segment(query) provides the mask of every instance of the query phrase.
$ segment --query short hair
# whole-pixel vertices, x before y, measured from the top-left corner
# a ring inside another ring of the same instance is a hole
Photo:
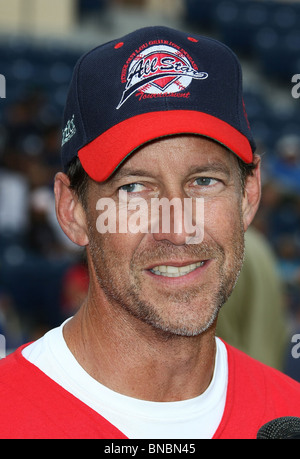
[[[89,177],[82,166],[77,155],[70,163],[67,171],[67,175],[69,179],[70,183],[69,188],[73,190],[77,196],[82,205],[85,210],[87,206],[87,192]]]

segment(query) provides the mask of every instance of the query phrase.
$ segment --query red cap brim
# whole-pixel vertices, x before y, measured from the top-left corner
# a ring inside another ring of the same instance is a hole
[[[227,123],[208,114],[196,111],[179,110],[171,111],[150,112],[132,117],[112,127],[79,150],[78,155],[82,165],[89,176],[94,180],[100,182],[105,181],[117,168],[124,160],[129,155],[142,145],[152,140],[166,136],[181,134],[196,134],[208,137],[218,142],[230,150],[239,157],[246,163],[251,163],[253,159],[253,154],[251,146],[247,138],[240,132]]]

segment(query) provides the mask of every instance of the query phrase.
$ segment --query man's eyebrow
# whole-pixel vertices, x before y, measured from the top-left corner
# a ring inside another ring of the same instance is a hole
[[[231,176],[231,171],[229,167],[221,162],[213,162],[205,164],[192,166],[190,170],[190,174],[203,173],[212,173],[214,172],[221,173],[225,174],[228,178]]]
[[[111,178],[111,181],[114,182],[125,177],[137,176],[146,177],[144,176],[150,177],[151,175],[151,173],[150,172],[143,169],[135,169],[125,168],[121,168],[115,172]]]

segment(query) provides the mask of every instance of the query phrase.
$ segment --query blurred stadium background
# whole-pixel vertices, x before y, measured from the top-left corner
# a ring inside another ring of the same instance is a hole
[[[0,333],[5,334],[8,350],[38,337],[48,329],[57,325],[76,310],[87,290],[88,280],[81,252],[68,241],[56,223],[53,201],[53,176],[60,168],[61,116],[73,67],[79,55],[93,47],[143,26],[161,24],[214,37],[228,44],[238,55],[242,63],[244,74],[245,104],[259,151],[263,158],[263,195],[261,207],[253,225],[270,243],[276,256],[278,270],[285,289],[284,316],[291,337],[300,327],[300,99],[292,96],[292,76],[300,73],[300,3],[293,1],[245,0],[54,0],[0,0],[0,72],[6,78],[6,98],[0,98]]]

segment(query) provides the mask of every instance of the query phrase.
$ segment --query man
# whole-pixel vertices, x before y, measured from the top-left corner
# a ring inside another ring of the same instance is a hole
[[[56,175],[55,184],[57,218],[63,230],[73,242],[86,248],[90,282],[87,298],[75,316],[37,341],[20,349],[1,362],[1,411],[0,436],[8,438],[254,438],[262,425],[278,416],[300,416],[300,387],[296,382],[237,351],[214,336],[218,312],[230,295],[242,266],[244,251],[244,233],[252,221],[260,201],[260,160],[254,153],[255,148],[243,104],[240,66],[235,56],[228,48],[214,40],[161,27],[140,29],[121,39],[105,44],[86,54],[78,63],[75,69],[66,105],[62,143],[63,172]],[[156,207],[157,201],[171,204],[167,211]]]

